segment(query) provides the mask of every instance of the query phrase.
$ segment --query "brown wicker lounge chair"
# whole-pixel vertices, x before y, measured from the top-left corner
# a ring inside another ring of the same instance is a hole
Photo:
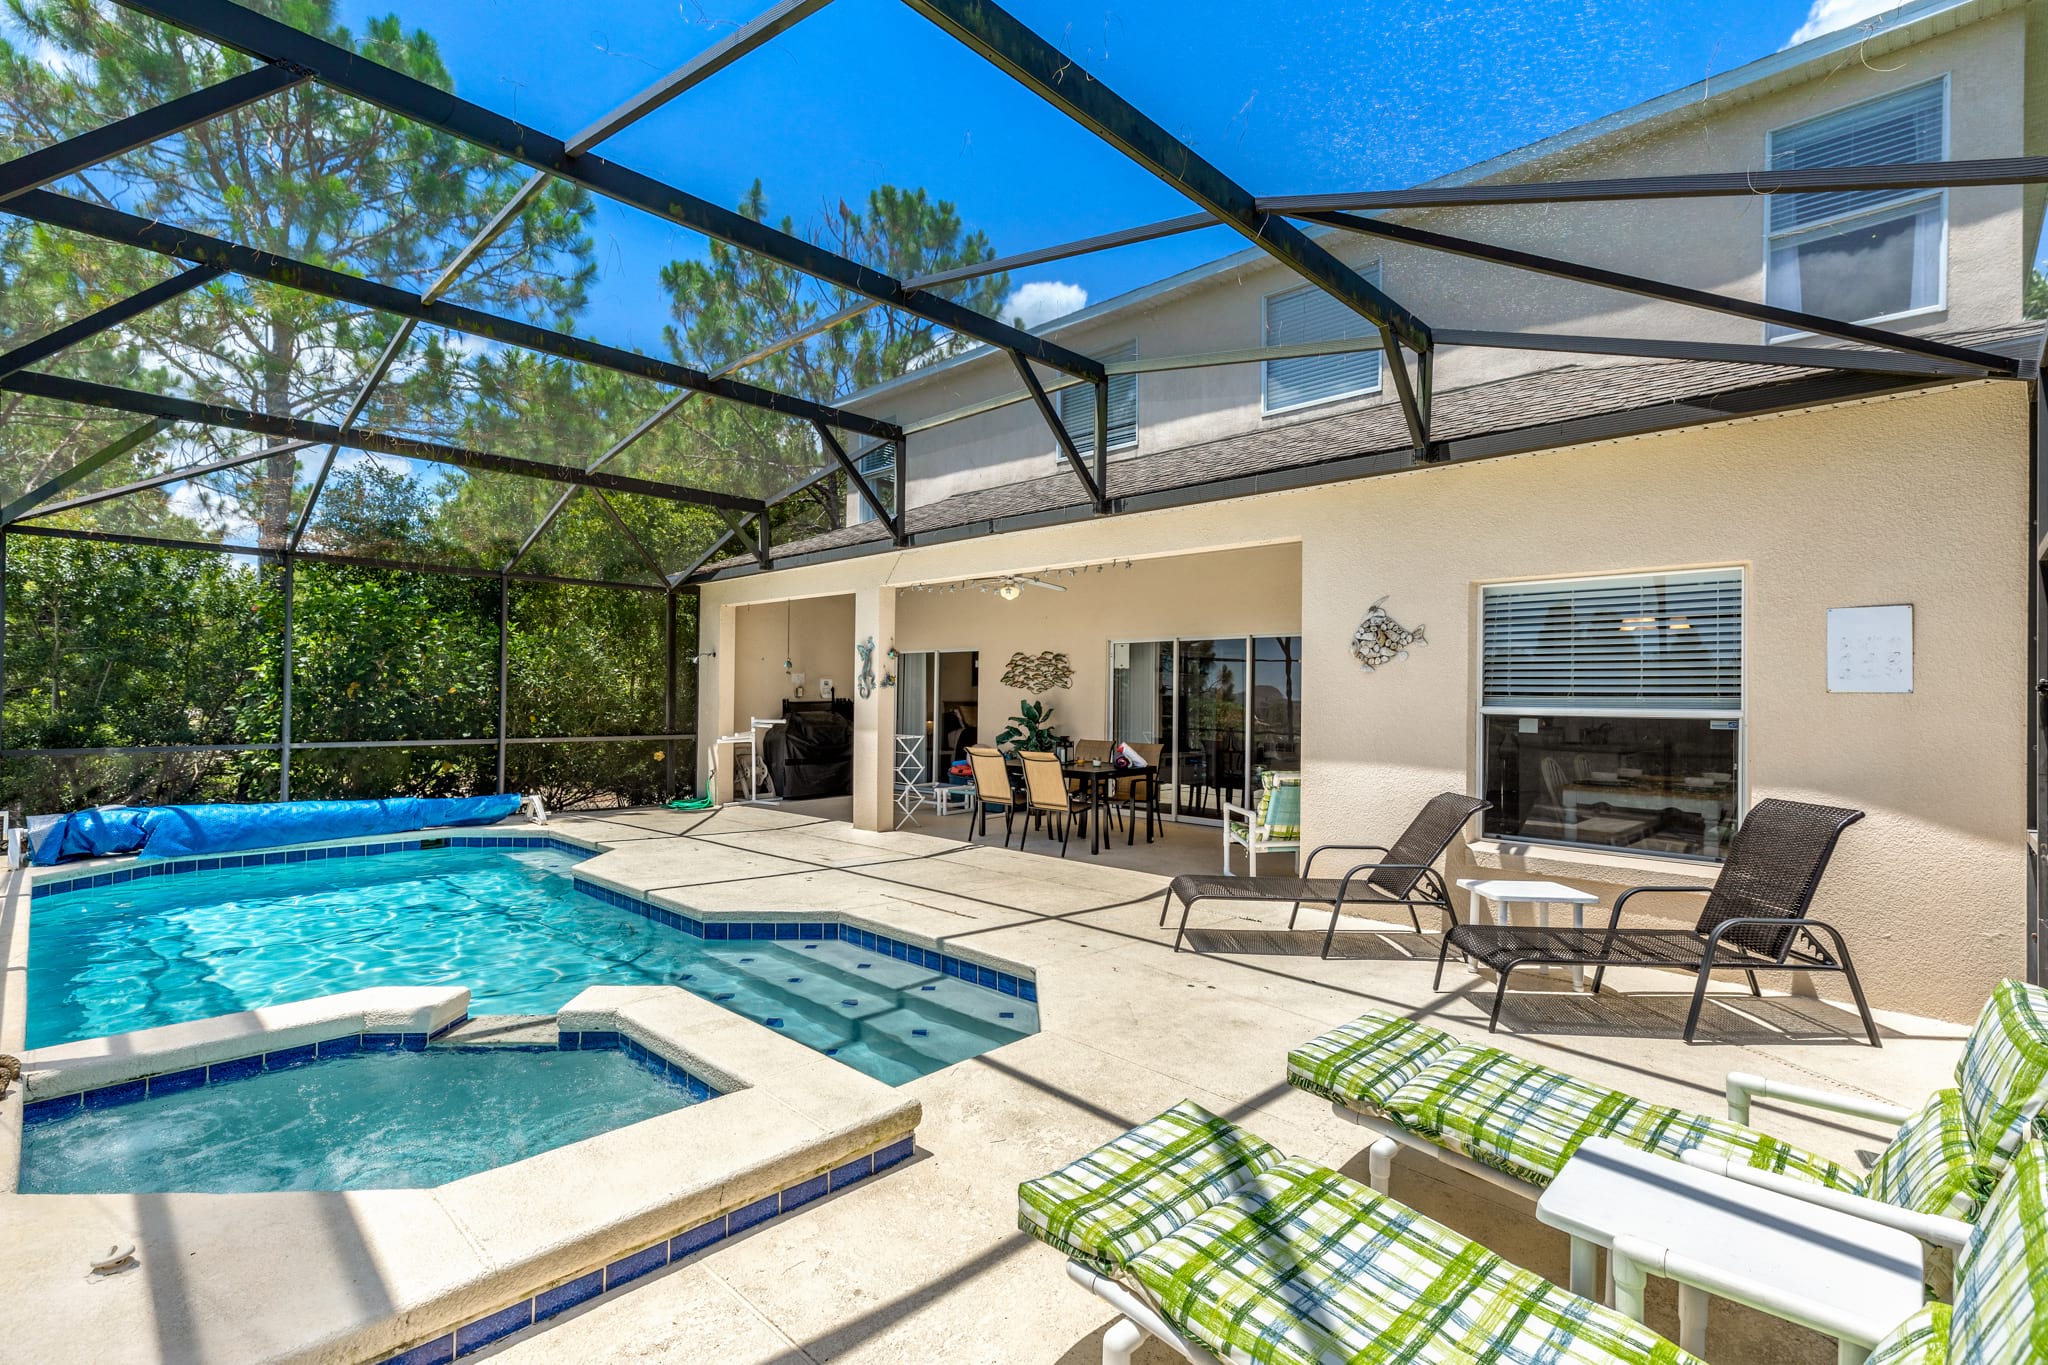
[[[1419,907],[1435,907],[1454,920],[1444,880],[1433,865],[1472,816],[1490,806],[1491,802],[1448,791],[1432,798],[1392,845],[1320,845],[1301,862],[1301,876],[1242,877],[1187,875],[1174,878],[1162,903],[1161,927],[1177,897],[1183,905],[1173,950],[1180,952],[1192,906],[1198,900],[1215,899],[1294,903],[1288,926],[1291,931],[1303,903],[1331,905],[1332,913],[1320,954],[1328,957],[1342,910],[1366,905],[1404,907],[1420,933]],[[1355,862],[1339,879],[1309,877],[1318,856],[1339,853],[1381,853],[1379,860]]]
[[[1597,995],[1608,964],[1692,968],[1698,972],[1684,1036],[1692,1043],[1711,973],[1718,969],[1744,969],[1753,995],[1761,995],[1754,973],[1767,969],[1841,972],[1845,975],[1872,1046],[1881,1045],[1844,940],[1833,926],[1807,917],[1811,902],[1841,833],[1865,812],[1771,798],[1758,803],[1745,818],[1713,886],[1636,887],[1619,893],[1606,929],[1555,929],[1476,923],[1457,925],[1444,936],[1435,982],[1440,990],[1444,964],[1453,950],[1498,974],[1489,1028],[1497,1026],[1512,970],[1533,966],[1597,966],[1591,989]],[[1624,904],[1639,894],[1694,893],[1709,897],[1692,929],[1621,929]]]

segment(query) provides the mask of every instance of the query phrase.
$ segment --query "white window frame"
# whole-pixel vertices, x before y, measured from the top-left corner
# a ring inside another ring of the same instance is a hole
[[[850,480],[847,495],[852,505],[850,525],[868,524],[877,520],[875,514]],[[868,461],[889,448],[892,443],[884,441],[852,457],[855,466],[872,484],[871,471],[863,467]],[[903,493],[893,477],[900,472],[894,468],[897,462],[892,458],[889,471],[892,475],[892,498],[885,499],[893,504],[892,511],[901,516]]]
[[[1749,570],[1742,564],[1706,564],[1640,570],[1483,581],[1474,585],[1476,647],[1473,653],[1474,740],[1473,745],[1473,792],[1487,791],[1487,720],[1494,715],[1630,719],[1689,719],[1734,720],[1737,726],[1734,796],[1737,831],[1750,806],[1747,704],[1750,696],[1751,607],[1753,600]],[[1738,670],[1740,704],[1732,710],[1684,710],[1585,706],[1490,706],[1485,703],[1485,589],[1491,587],[1635,580],[1677,573],[1733,571],[1739,578],[1742,628]],[[1603,856],[1626,856],[1719,866],[1725,859],[1725,848],[1715,857],[1628,846],[1612,846],[1489,832],[1486,841],[1536,845]]]
[[[1772,231],[1768,207],[1762,215],[1762,295],[1769,301],[1771,258],[1775,244],[1792,239],[1818,235],[1866,221],[1918,212],[1930,204],[1937,204],[1940,222],[1934,302],[1896,312],[1858,319],[1839,319],[1864,325],[1876,325],[1940,313],[1948,308],[1947,293],[1950,231],[1949,192],[1944,188],[1902,198],[1895,202],[1776,232]],[[1769,130],[1766,135],[1765,166],[1773,164],[1778,138],[1811,123],[1887,99],[1925,85],[1938,83],[1941,90],[1942,128],[1941,160],[1951,159],[1952,126],[1951,74],[1945,71],[1939,76],[1830,110]],[[1763,324],[1765,343],[1774,344],[1814,339],[1815,333]]]
[[[1142,425],[1142,413],[1139,372],[1132,372],[1127,375],[1114,375],[1112,379],[1129,379],[1132,386],[1133,420],[1130,435],[1122,439],[1111,439],[1107,453],[1112,457],[1138,450]],[[1066,386],[1049,395],[1053,401],[1055,412],[1065,429],[1065,398],[1072,392],[1090,392],[1092,405],[1092,385],[1084,381],[1078,384]],[[1139,343],[1133,339],[1113,349],[1103,357],[1105,363],[1137,360]],[[1055,437],[1054,462],[1062,471],[1067,467],[1065,454]],[[1077,447],[1084,459],[1092,459],[1092,449],[1080,449],[1078,440]]]
[[[1272,361],[1262,361],[1259,366],[1261,409],[1262,417],[1282,416],[1379,395],[1384,393],[1386,358],[1382,353],[1374,384],[1340,394],[1278,406],[1272,403],[1269,385],[1269,368]],[[1314,284],[1277,290],[1262,296],[1260,346],[1270,345],[1270,308],[1275,300],[1319,289]],[[1376,258],[1354,267],[1355,272],[1364,277],[1376,287],[1380,287],[1382,275],[1381,261]]]

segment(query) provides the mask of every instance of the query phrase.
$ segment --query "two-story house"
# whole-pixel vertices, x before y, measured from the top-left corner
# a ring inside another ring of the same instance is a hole
[[[1026,695],[1050,701],[1064,734],[1160,744],[1169,818],[1211,822],[1271,769],[1302,773],[1304,843],[1385,841],[1432,792],[1464,789],[1494,802],[1450,856],[1455,875],[1516,870],[1595,890],[1706,878],[1748,805],[1777,794],[1867,810],[1825,882],[1819,913],[1844,927],[1876,995],[1903,1008],[1965,1018],[1997,978],[2026,972],[2032,498],[2040,330],[2021,306],[2042,223],[2042,186],[1998,185],[1384,210],[1385,221],[2018,358],[2018,378],[1811,363],[1838,339],[1332,226],[1318,240],[1437,331],[1430,459],[1417,459],[1371,327],[1252,248],[1050,323],[1042,333],[1108,364],[1109,512],[1097,511],[1007,355],[973,349],[842,402],[905,427],[907,441],[860,457],[902,511],[905,545],[851,497],[844,528],[701,571],[699,735],[724,735],[828,680],[855,701],[854,819],[887,829],[899,782],[938,779],[970,731],[990,739]],[[1437,187],[2015,157],[2048,152],[2048,2],[1920,0],[1873,26],[1831,34],[1446,177]],[[1096,440],[1094,390],[1042,371],[1050,402],[1085,458]],[[1063,653],[1070,686],[1005,685],[1009,659]],[[1659,359],[1656,339],[1728,345],[1727,359]],[[859,690],[857,644],[871,644],[878,684]]]

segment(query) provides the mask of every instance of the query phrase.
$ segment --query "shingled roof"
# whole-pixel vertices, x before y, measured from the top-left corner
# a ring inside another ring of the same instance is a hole
[[[1454,463],[1804,407],[1911,388],[1971,381],[1957,378],[1684,360],[1612,365],[1571,364],[1437,393],[1432,423],[1433,463]],[[1113,511],[1130,512],[1428,467],[1414,457],[1399,406],[1384,404],[1112,460],[1107,489]],[[908,509],[904,527],[915,545],[1015,530],[1087,516],[1090,508],[1078,481],[1064,471],[966,492]],[[884,525],[866,521],[775,546],[775,567],[891,549]],[[2036,362],[2042,352],[2043,328],[2037,323],[1943,334],[1944,339]],[[733,557],[706,566],[699,577],[761,570],[752,557]]]

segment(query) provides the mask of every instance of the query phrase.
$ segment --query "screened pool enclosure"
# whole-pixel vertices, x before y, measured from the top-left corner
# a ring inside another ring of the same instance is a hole
[[[1002,257],[978,234],[903,238],[883,223],[926,204],[885,191],[810,237],[597,154],[598,146],[825,8],[828,0],[781,0],[567,140],[457,95],[428,36],[379,18],[351,35],[321,3],[128,0],[28,7],[32,31],[9,49],[0,153],[0,800],[30,813],[100,803],[537,791],[559,806],[645,803],[695,783],[695,577],[716,563],[778,568],[777,545],[853,520],[881,526],[861,555],[959,535],[898,506],[920,431],[842,404],[927,360],[979,345],[1007,355],[1015,390],[923,426],[1016,402],[1042,419],[1086,518],[1141,509],[1111,479],[1140,372],[1348,353],[1385,372],[1406,433],[1384,472],[1495,454],[1432,436],[1432,359],[1439,344],[1805,366],[1870,390],[2019,372],[2012,358],[1413,227],[1383,216],[1399,209],[1803,193],[1809,198],[2048,179],[2044,158],[1946,163],[1907,149],[1869,165],[1809,165],[1791,153],[1767,171],[1257,198],[1000,8],[973,0],[908,0],[908,9],[1192,207],[1188,215]],[[1179,356],[1085,355],[999,317],[1007,271],[1212,228],[1269,254],[1357,322],[1355,338]],[[1755,321],[1849,347],[1749,345],[1433,328],[1319,243],[1347,233]],[[613,345],[575,330],[595,267],[587,222],[594,202],[691,238],[660,273],[674,322],[652,350]]]

